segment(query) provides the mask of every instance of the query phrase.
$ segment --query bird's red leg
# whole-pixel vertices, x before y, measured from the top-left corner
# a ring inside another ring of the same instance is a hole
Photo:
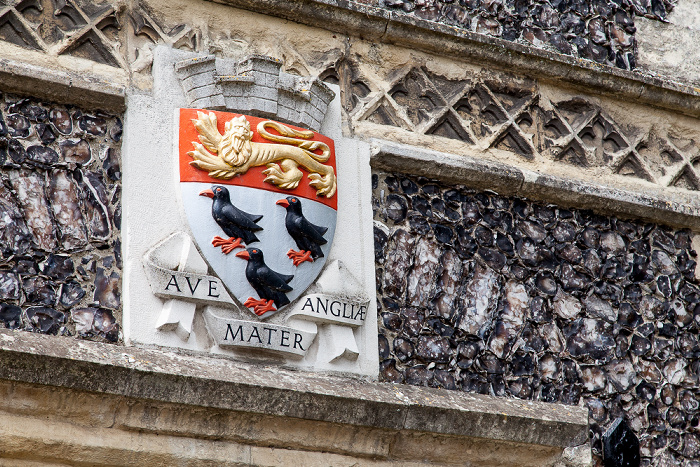
[[[221,246],[223,254],[228,254],[237,248],[245,248],[241,243],[241,238],[233,238],[225,239],[219,236],[215,236],[211,243],[215,247]]]
[[[276,311],[273,300],[267,300],[263,299],[257,300],[251,297],[250,297],[244,302],[244,306],[249,308],[253,308],[253,312],[257,315],[260,316],[269,311]]]
[[[298,266],[305,261],[312,262],[314,261],[312,257],[310,251],[301,250],[298,252],[292,249],[290,249],[287,254],[288,257],[293,260],[294,266]]]

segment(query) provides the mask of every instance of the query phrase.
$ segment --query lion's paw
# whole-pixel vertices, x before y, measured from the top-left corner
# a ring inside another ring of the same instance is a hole
[[[269,163],[263,173],[267,176],[264,180],[264,182],[270,183],[282,189],[294,189],[298,187],[299,183],[303,176],[303,173],[295,167],[291,168],[286,171],[282,171],[281,167],[275,163]]]
[[[317,194],[320,196],[330,197],[333,196],[336,190],[336,178],[334,174],[328,174],[323,176],[317,173],[313,173],[308,175],[310,180],[309,185],[317,189]]]

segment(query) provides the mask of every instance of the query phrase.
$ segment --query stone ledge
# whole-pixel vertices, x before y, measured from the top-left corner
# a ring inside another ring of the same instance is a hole
[[[488,189],[506,196],[520,196],[549,203],[556,203],[566,207],[592,210],[602,214],[609,214],[646,220],[676,227],[700,230],[700,203],[697,195],[689,193],[684,200],[658,193],[647,193],[624,190],[592,183],[562,178],[521,169],[498,162],[477,159],[464,155],[449,154],[381,140],[372,140],[370,164],[376,169],[394,171],[423,176],[451,183],[464,184],[472,188],[483,190]]]
[[[603,94],[682,112],[692,116],[700,116],[700,89],[694,87],[600,64],[587,60],[568,56],[476,33],[460,28],[420,19],[348,0],[209,0],[214,2],[232,6],[344,34],[353,35],[367,40],[391,43],[432,53],[474,60],[485,65],[498,66],[507,70],[542,76],[559,83],[564,82],[577,86],[587,93]]]
[[[99,108],[103,110],[122,111],[126,108],[125,103],[125,87],[89,73],[76,71],[70,72],[29,64],[12,59],[0,58],[0,86],[4,92],[14,92],[63,103],[69,103],[90,108]]]
[[[0,379],[171,403],[373,428],[490,439],[504,442],[561,448],[583,444],[588,437],[587,408],[492,397],[453,391],[380,383],[334,375],[311,374],[274,367],[254,366],[226,359],[178,354],[161,350],[127,347],[0,329]]]

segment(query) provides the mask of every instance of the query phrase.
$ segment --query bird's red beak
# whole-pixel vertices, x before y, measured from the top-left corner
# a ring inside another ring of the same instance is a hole
[[[283,208],[287,208],[289,206],[289,202],[285,199],[281,199],[277,201],[276,204],[285,207]]]
[[[235,254],[236,257],[242,258],[246,260],[249,260],[250,258],[248,251],[244,250]]]
[[[200,196],[205,196],[213,199],[214,198],[214,194],[212,190],[210,188],[199,193]]]

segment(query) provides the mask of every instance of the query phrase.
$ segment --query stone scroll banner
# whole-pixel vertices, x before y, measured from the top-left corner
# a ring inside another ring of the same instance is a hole
[[[259,322],[226,318],[218,316],[211,307],[206,307],[203,314],[209,334],[217,345],[222,348],[231,347],[255,348],[293,355],[303,356],[312,344],[316,336],[316,332],[310,332],[290,327],[264,322]]]
[[[318,334],[318,325],[326,326],[328,336],[325,340],[326,354],[331,361],[342,357],[357,358],[359,351],[352,329],[363,325],[368,312],[369,300],[360,294],[320,293],[309,294],[297,300],[286,319],[287,325],[230,318],[231,309],[239,308],[218,277],[206,274],[208,270],[207,264],[198,252],[189,235],[183,232],[177,232],[155,245],[144,257],[144,266],[153,294],[165,301],[155,327],[161,331],[175,331],[184,342],[189,339],[197,307],[204,306],[203,314],[208,332],[217,345],[222,348],[233,347],[258,348],[290,355],[304,356]],[[332,290],[334,286],[346,287],[357,282],[337,260],[329,265],[319,283],[321,288]]]

